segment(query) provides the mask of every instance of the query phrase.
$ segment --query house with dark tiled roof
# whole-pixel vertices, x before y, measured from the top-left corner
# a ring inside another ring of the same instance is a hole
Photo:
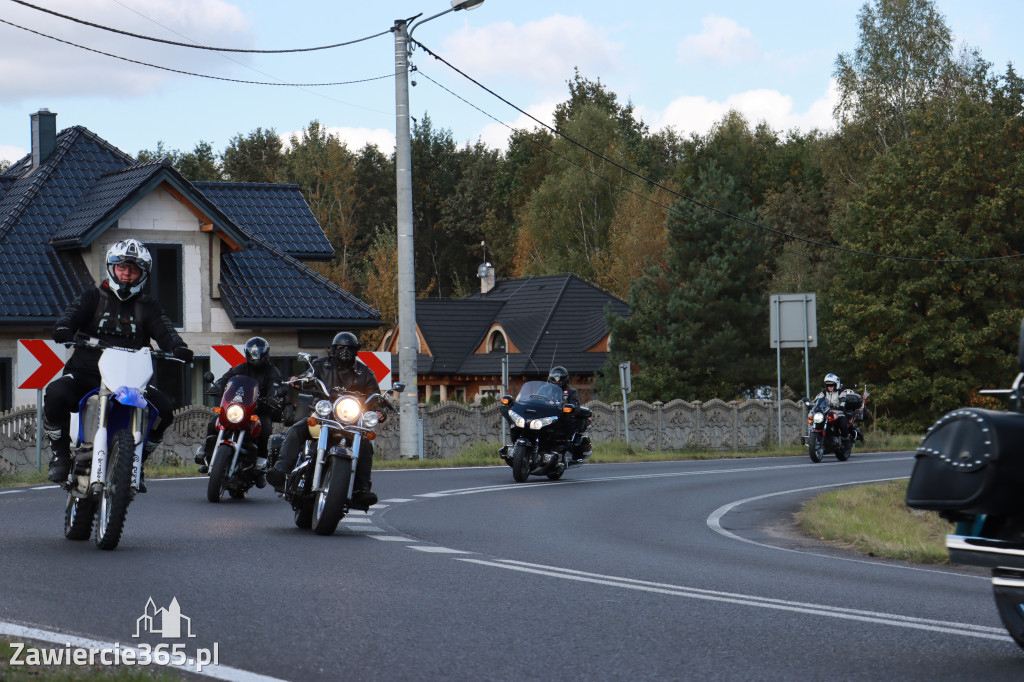
[[[0,173],[0,410],[36,401],[35,391],[19,391],[15,385],[18,339],[49,339],[56,318],[83,289],[98,285],[105,276],[105,253],[113,243],[132,237],[146,244],[155,260],[147,291],[160,300],[181,335],[198,356],[190,369],[173,362],[157,368],[156,382],[181,404],[199,403],[212,345],[241,344],[255,334],[267,338],[278,363],[302,350],[322,352],[336,332],[380,327],[380,315],[375,309],[313,271],[301,261],[330,260],[334,251],[296,185],[280,184],[189,182],[167,162],[140,163],[81,125],[56,132],[56,115],[44,109],[31,115],[32,152]]]
[[[581,401],[591,400],[595,376],[608,356],[610,331],[604,314],[607,308],[620,317],[629,316],[629,305],[600,288],[571,274],[540,276],[518,279],[495,279],[493,266],[486,264],[480,269],[481,291],[463,299],[417,299],[416,304],[416,330],[419,347],[417,379],[421,401],[448,400],[476,401],[484,397],[501,395],[503,364],[507,358],[510,391],[515,392],[525,381],[546,379],[549,371],[555,365],[562,365],[570,372],[570,382],[580,393]],[[378,350],[396,352],[398,337],[396,327],[385,334]]]

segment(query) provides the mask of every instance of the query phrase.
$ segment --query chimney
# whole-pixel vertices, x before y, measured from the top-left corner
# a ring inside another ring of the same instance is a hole
[[[51,113],[48,109],[42,108],[36,113],[31,114],[32,169],[38,168],[54,152],[56,145],[56,113]]]
[[[481,293],[485,294],[495,287],[495,269],[490,262],[484,262],[478,269],[478,276],[481,280]]]

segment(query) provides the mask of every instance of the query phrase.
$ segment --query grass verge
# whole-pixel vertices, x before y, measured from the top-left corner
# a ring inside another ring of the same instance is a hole
[[[830,491],[822,494],[808,502],[796,516],[797,525],[805,533],[841,547],[852,549],[871,556],[905,560],[916,563],[949,563],[944,537],[952,531],[954,526],[940,518],[937,513],[909,509],[904,503],[908,480],[899,480]]]

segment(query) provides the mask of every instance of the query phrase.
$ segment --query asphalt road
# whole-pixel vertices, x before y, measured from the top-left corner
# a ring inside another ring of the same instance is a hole
[[[205,500],[205,479],[149,481],[149,492],[133,501],[121,545],[111,553],[62,538],[64,494],[53,486],[0,491],[0,632],[32,632],[57,647],[179,645],[187,655],[216,646],[219,665],[204,671],[222,679],[513,680],[832,680],[1019,680],[1024,673],[1024,654],[1001,628],[986,575],[973,568],[921,568],[826,548],[793,532],[791,516],[805,499],[831,486],[904,477],[912,470],[911,454],[855,454],[850,461],[813,464],[805,457],[598,465],[573,468],[559,483],[540,478],[515,485],[509,467],[374,472],[374,485],[383,502],[369,515],[355,511],[330,538],[294,528],[290,508],[268,489],[253,491],[249,499],[212,505]],[[183,616],[181,638],[162,637],[146,626],[154,608],[171,608],[175,599]]]

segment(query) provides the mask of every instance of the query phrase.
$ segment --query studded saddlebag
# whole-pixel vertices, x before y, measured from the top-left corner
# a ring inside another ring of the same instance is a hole
[[[911,508],[941,511],[955,511],[970,514],[1004,514],[1024,509],[1024,414],[971,408],[964,408],[948,413],[929,429],[918,449],[912,474],[906,493],[906,504]]]

